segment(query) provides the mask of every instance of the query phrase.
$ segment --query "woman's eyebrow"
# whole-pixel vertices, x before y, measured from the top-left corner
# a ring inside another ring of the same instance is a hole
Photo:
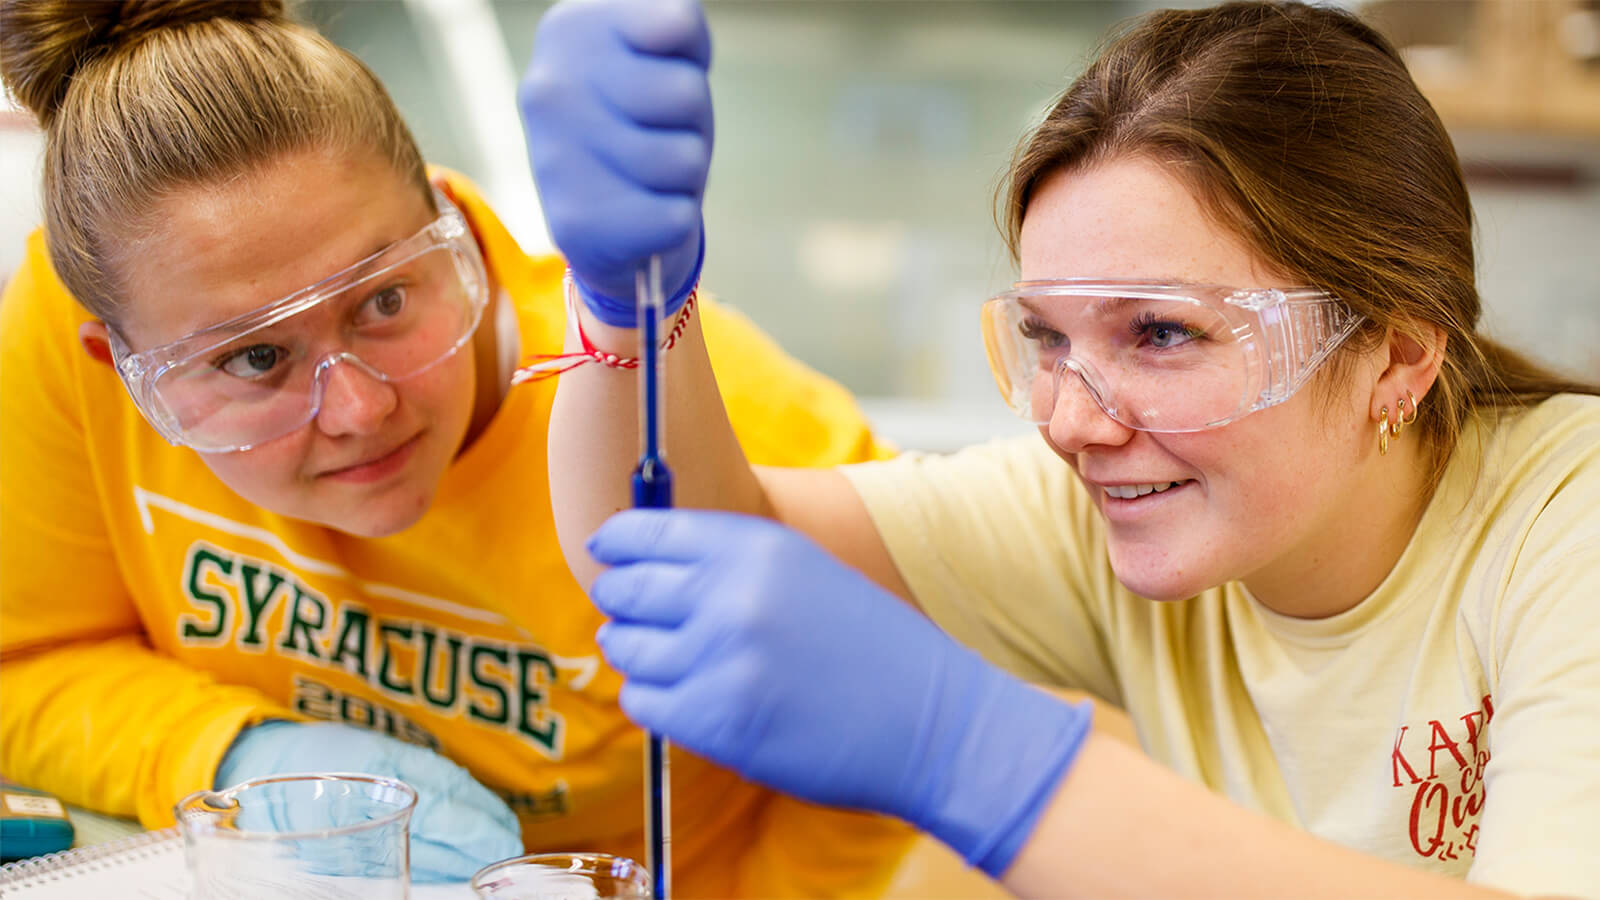
[[[1148,302],[1140,298],[1109,296],[1098,296],[1086,297],[1082,307],[1091,308],[1097,313],[1105,315],[1118,313],[1130,304]],[[1048,317],[1051,311],[1047,309],[1043,299],[1053,295],[1046,294],[1039,297],[1024,295],[1018,298],[1019,305],[1032,314],[1042,317]]]

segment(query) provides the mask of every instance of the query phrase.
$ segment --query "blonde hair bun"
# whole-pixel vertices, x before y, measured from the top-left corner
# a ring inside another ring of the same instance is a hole
[[[218,18],[240,21],[286,19],[286,0],[0,0],[0,74],[11,97],[34,113],[43,127],[48,127],[66,93],[73,75],[83,64],[153,31]]]

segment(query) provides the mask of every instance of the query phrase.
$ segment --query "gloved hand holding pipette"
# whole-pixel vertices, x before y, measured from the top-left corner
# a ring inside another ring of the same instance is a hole
[[[626,328],[634,325],[635,272],[645,269],[652,254],[660,257],[667,316],[684,303],[698,280],[704,252],[701,204],[711,157],[713,126],[709,86],[710,38],[701,8],[690,0],[591,0],[557,5],[540,22],[534,56],[519,89],[520,107],[544,215],[553,239],[566,258],[585,303],[605,323]]]
[[[397,778],[414,787],[419,799],[410,821],[410,877],[417,882],[466,881],[479,867],[523,852],[519,823],[506,804],[459,766],[435,752],[372,731],[334,723],[302,723],[273,720],[242,731],[218,767],[215,786],[223,789],[244,780],[279,774],[314,772],[354,772]],[[306,820],[273,824],[273,830],[308,831],[327,826],[316,818],[326,812],[313,807],[305,810]]]
[[[534,54],[520,93],[530,158],[553,239],[566,256],[579,293],[594,317],[611,326],[639,325],[641,456],[631,478],[634,506],[663,509],[672,505],[672,478],[664,457],[662,321],[689,301],[698,280],[705,250],[701,202],[711,155],[712,121],[707,69],[710,61],[710,37],[699,3],[679,0],[609,0],[557,6],[541,21]],[[670,811],[666,745],[652,732],[646,750],[646,865],[652,874],[652,897],[668,897],[670,878]]]
[[[934,834],[993,875],[1002,872],[1015,856],[1083,742],[1090,716],[988,665],[907,606],[792,531],[762,519],[687,510],[639,510],[615,515],[589,541],[594,560],[613,567],[592,584],[591,597],[613,620],[599,636],[606,658],[628,679],[620,699],[625,712],[640,724],[746,776],[810,800],[894,814]],[[673,0],[597,0],[555,7],[544,21],[522,98],[530,154],[553,238],[568,258],[590,310],[609,325],[632,325],[633,309],[615,306],[651,253],[661,252],[668,291],[681,297],[692,285],[703,248],[699,204],[711,139],[708,42],[698,6]],[[704,447],[685,466],[705,461]]]
[[[628,678],[619,702],[631,718],[687,748],[767,784],[810,800],[893,814],[933,834],[994,877],[1002,873],[1021,847],[1090,730],[1090,708],[1070,706],[987,663],[910,608],[797,533],[767,520],[719,512],[634,510],[616,515],[597,531],[588,544],[596,560],[612,566],[592,584],[591,599],[612,618],[598,638],[608,662]]]

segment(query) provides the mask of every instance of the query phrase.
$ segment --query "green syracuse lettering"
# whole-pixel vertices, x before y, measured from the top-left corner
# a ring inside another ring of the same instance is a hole
[[[392,646],[387,638],[391,635],[396,635],[409,642],[414,631],[408,626],[379,621],[379,640],[382,650],[379,671],[379,682],[381,686],[400,695],[411,696],[414,692],[411,682],[402,682],[395,678],[391,665],[393,659]]]
[[[294,594],[289,610],[288,621],[278,647],[284,650],[300,652],[312,658],[321,659],[313,631],[321,631],[327,619],[327,607],[325,601],[318,595],[305,590],[296,582],[293,586]],[[315,614],[315,619],[304,618],[301,613],[309,607]],[[301,633],[306,638],[303,647],[300,641]]]
[[[474,686],[499,699],[493,708],[485,708],[469,695],[468,716],[487,723],[503,726],[509,722],[510,703],[505,688],[499,683],[499,679],[483,668],[482,663],[485,658],[492,659],[509,678],[509,654],[506,648],[501,646],[479,644],[472,647],[469,656],[468,670]]]
[[[211,605],[215,608],[210,627],[202,627],[202,619],[197,616],[186,614],[180,617],[182,639],[187,640],[203,640],[216,639],[224,633],[227,627],[229,604],[225,595],[207,588],[204,583],[204,574],[210,569],[218,570],[222,576],[231,576],[233,569],[233,561],[198,543],[190,550],[185,583],[186,591],[191,600]]]
[[[367,611],[347,601],[340,609],[340,626],[338,638],[330,659],[331,663],[358,674],[365,680],[370,680],[371,676],[368,666],[368,629],[370,617]],[[343,663],[347,656],[353,658],[353,665]]]
[[[267,571],[267,589],[263,592],[258,591],[258,582],[263,570],[258,566],[246,563],[240,566],[240,580],[243,586],[248,617],[245,632],[239,639],[240,646],[259,646],[263,643],[260,633],[263,611],[284,584],[284,577],[276,571]]]
[[[517,653],[519,668],[519,705],[518,730],[554,755],[560,740],[561,718],[545,708],[548,695],[543,685],[553,683],[558,673],[547,655],[540,651],[519,649]]]
[[[460,652],[463,640],[453,635],[444,635],[444,641],[448,647],[449,663],[441,678],[435,670],[435,662],[438,656],[435,652],[435,645],[438,634],[433,629],[419,625],[419,632],[422,639],[420,680],[423,698],[432,705],[447,710],[455,705],[458,694]],[[434,684],[441,681],[446,686],[441,696],[434,696]]]

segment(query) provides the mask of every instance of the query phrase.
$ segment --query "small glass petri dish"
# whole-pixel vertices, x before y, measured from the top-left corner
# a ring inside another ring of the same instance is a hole
[[[471,886],[478,897],[499,900],[651,900],[650,876],[643,866],[629,858],[601,853],[543,853],[515,857],[491,864],[478,871],[471,880]]]

